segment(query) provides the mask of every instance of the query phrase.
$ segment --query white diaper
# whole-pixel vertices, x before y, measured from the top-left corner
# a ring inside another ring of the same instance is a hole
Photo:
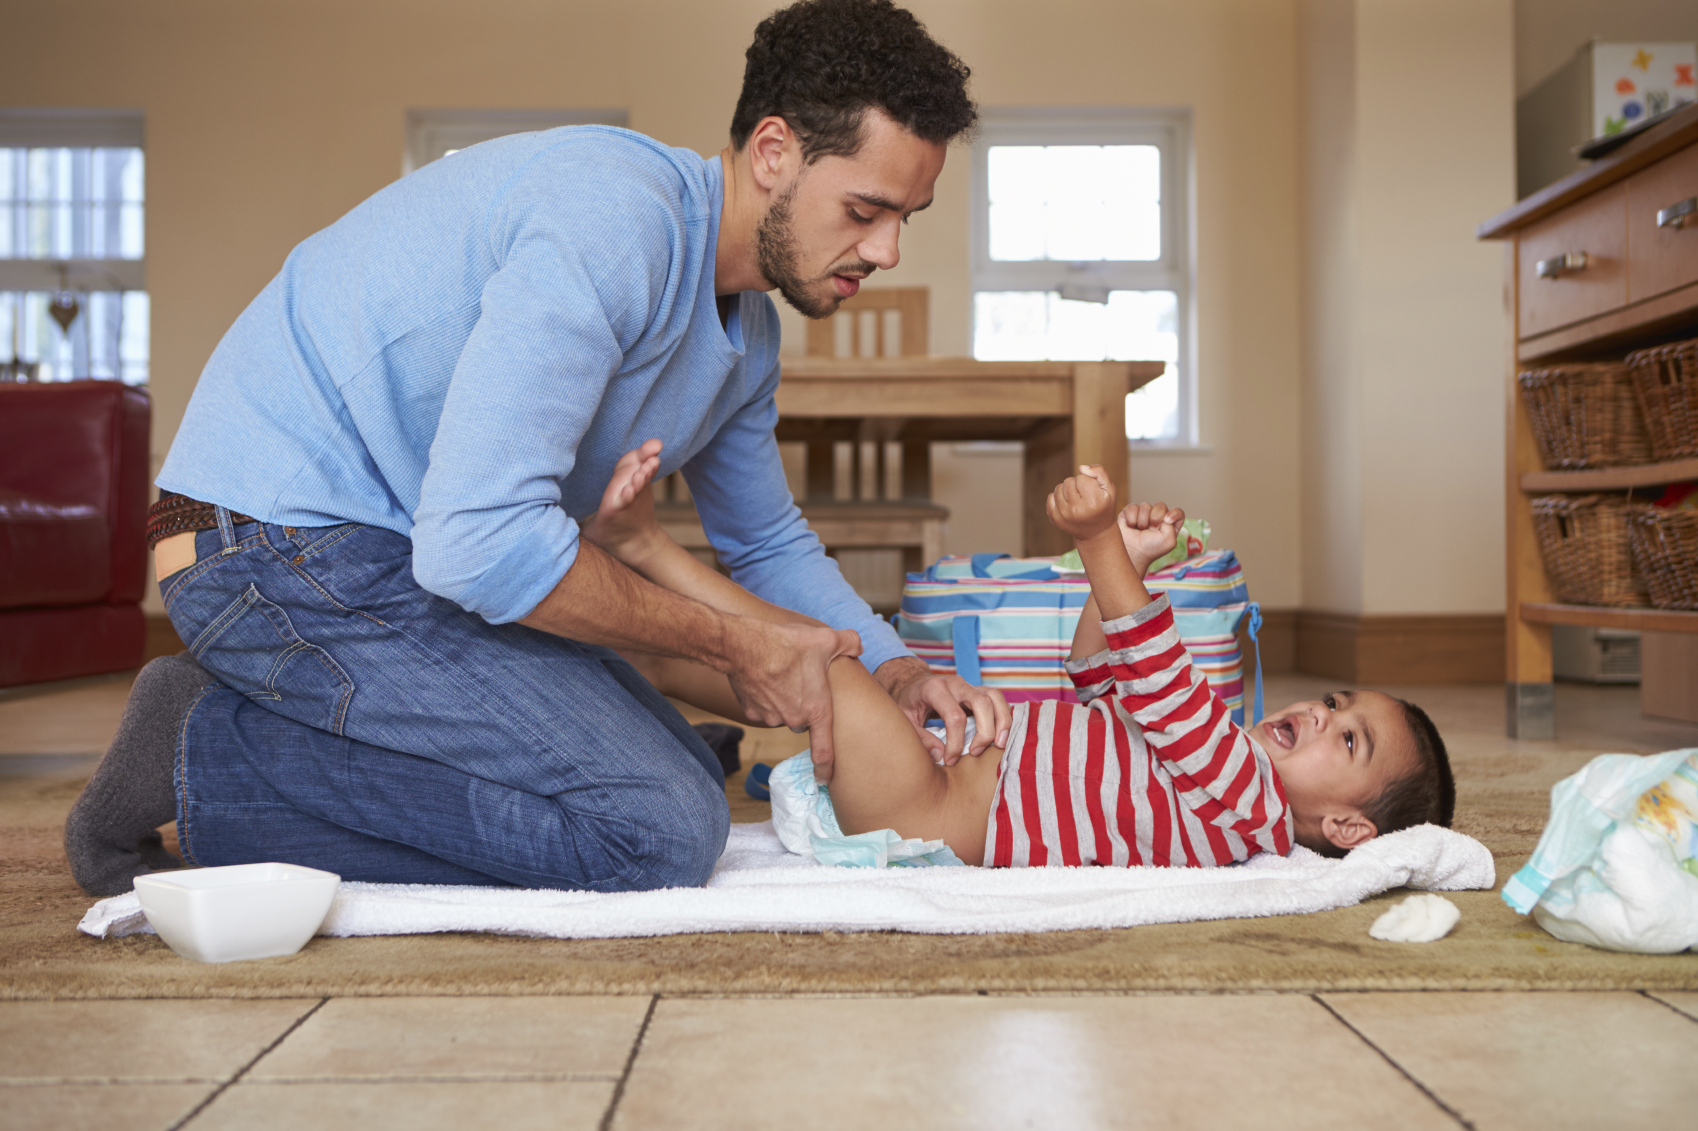
[[[778,837],[788,851],[827,865],[858,867],[906,867],[963,864],[942,840],[926,841],[901,838],[890,828],[846,837],[837,820],[828,787],[815,781],[810,751],[804,751],[774,767],[767,784],[771,794],[772,818]],[[967,725],[970,740],[973,724],[970,718]]]
[[[772,820],[779,839],[788,851],[805,856],[813,856],[811,841],[816,838],[840,838],[842,834],[827,787],[815,781],[810,751],[805,751],[778,764],[773,770],[767,783],[771,796]]]

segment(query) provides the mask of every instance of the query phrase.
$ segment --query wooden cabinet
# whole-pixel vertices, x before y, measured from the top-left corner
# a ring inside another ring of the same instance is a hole
[[[1534,536],[1529,494],[1565,491],[1627,490],[1698,478],[1698,460],[1583,471],[1544,471],[1516,377],[1525,368],[1568,361],[1616,358],[1635,348],[1698,335],[1698,106],[1692,106],[1635,138],[1589,168],[1544,189],[1479,227],[1480,238],[1508,240],[1507,293],[1515,333],[1507,370],[1506,514],[1507,677],[1509,734],[1538,739],[1554,736],[1550,625],[1567,624],[1631,628],[1654,634],[1698,634],[1698,612],[1570,606],[1553,603]],[[1658,649],[1645,648],[1646,663],[1657,663]]]
[[[1698,282],[1698,211],[1693,212],[1676,227],[1665,213],[1698,198],[1698,144],[1694,144],[1660,161],[1627,180],[1626,232],[1629,267],[1627,283],[1629,300],[1650,299]],[[1658,224],[1659,213],[1664,213],[1664,223]]]
[[[1616,185],[1529,226],[1517,239],[1517,288],[1521,298],[1518,311],[1518,337],[1525,339],[1620,308],[1627,303],[1627,186]]]

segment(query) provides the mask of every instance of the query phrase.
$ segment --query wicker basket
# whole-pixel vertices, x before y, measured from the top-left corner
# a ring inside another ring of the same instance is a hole
[[[1535,529],[1546,572],[1556,600],[1562,603],[1623,607],[1647,604],[1644,582],[1633,570],[1627,523],[1629,506],[1624,496],[1595,494],[1582,496],[1555,495],[1535,497],[1531,501]]]
[[[1653,456],[1659,461],[1698,456],[1698,339],[1630,353],[1625,361],[1632,374],[1646,425]]]
[[[1518,377],[1543,462],[1547,469],[1591,468],[1651,462],[1652,456],[1632,374],[1623,363],[1595,363],[1569,365],[1525,371]]]
[[[1646,583],[1651,603],[1658,608],[1698,610],[1698,509],[1668,509],[1639,505],[1631,508],[1628,527],[1634,563]]]

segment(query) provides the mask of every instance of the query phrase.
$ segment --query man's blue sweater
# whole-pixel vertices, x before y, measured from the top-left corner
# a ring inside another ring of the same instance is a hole
[[[203,372],[158,481],[160,487],[276,523],[313,527],[353,520],[410,536],[419,585],[499,624],[526,616],[563,577],[578,553],[579,522],[593,514],[618,457],[652,436],[664,441],[660,474],[683,469],[710,539],[737,581],[765,599],[861,634],[869,669],[907,650],[853,592],[802,520],[787,487],[775,438],[779,328],[772,302],[758,291],[739,294],[722,329],[714,300],[715,247],[724,188],[721,163],[623,130],[585,125],[502,138],[448,156],[380,191],[299,247],[223,338]]]

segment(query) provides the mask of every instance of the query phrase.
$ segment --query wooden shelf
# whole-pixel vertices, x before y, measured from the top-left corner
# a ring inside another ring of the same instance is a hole
[[[1610,310],[1589,319],[1519,340],[1516,356],[1523,365],[1553,362],[1566,354],[1578,357],[1596,356],[1602,351],[1618,355],[1649,343],[1646,339],[1681,331],[1692,324],[1698,300],[1698,282]]]
[[[1698,633],[1698,612],[1647,608],[1616,608],[1540,603],[1521,603],[1520,612],[1522,621],[1546,624],[1563,624],[1657,632]]]
[[[1567,492],[1623,490],[1698,479],[1698,457],[1655,464],[1580,470],[1529,472],[1520,475],[1520,487],[1523,492]]]

